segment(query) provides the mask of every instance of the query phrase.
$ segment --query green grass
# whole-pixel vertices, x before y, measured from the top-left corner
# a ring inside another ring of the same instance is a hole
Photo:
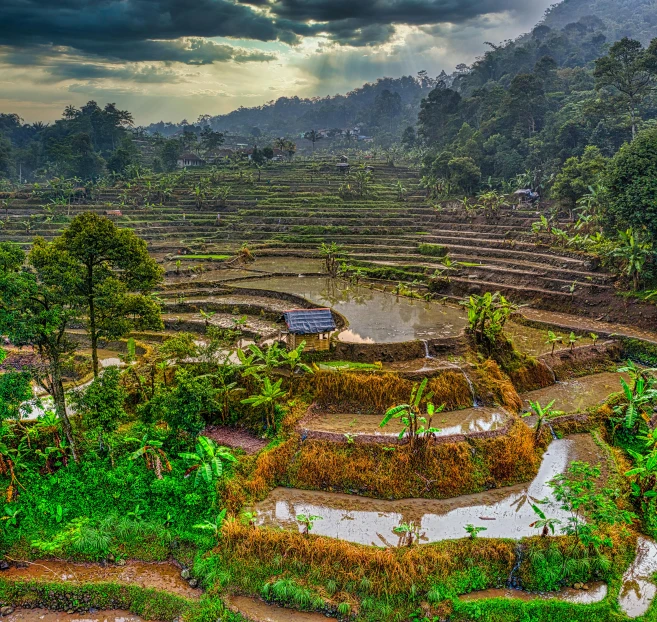
[[[180,260],[194,260],[205,259],[217,261],[224,261],[229,259],[232,257],[229,255],[197,254],[193,255],[188,255],[178,256],[173,259]]]
[[[375,364],[362,363],[346,361],[328,361],[319,364],[320,369],[324,369],[344,371],[349,370],[376,370],[382,368]]]

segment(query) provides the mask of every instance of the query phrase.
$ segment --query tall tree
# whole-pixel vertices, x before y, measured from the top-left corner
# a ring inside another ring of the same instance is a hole
[[[636,138],[639,109],[646,98],[657,86],[657,45],[653,45],[646,51],[640,42],[626,37],[611,46],[609,54],[596,60],[595,68],[596,88],[608,87],[617,93],[624,102],[630,115],[632,130],[632,138]]]
[[[53,398],[56,413],[62,424],[73,458],[77,461],[76,447],[71,424],[68,416],[63,381],[65,362],[78,346],[67,336],[67,329],[81,319],[82,309],[79,304],[79,298],[74,294],[76,265],[64,256],[57,261],[47,261],[47,256],[57,252],[42,239],[37,238],[28,257],[27,266],[23,269],[24,255],[19,263],[13,259],[6,262],[6,269],[0,272],[0,333],[8,336],[16,346],[32,346],[43,364],[35,365],[32,371],[35,379]]]
[[[314,154],[314,152],[315,144],[323,137],[317,131],[313,129],[305,133],[304,138],[312,143],[312,150]]]
[[[148,254],[146,243],[131,230],[118,228],[110,219],[88,212],[76,216],[62,235],[54,239],[48,246],[52,248],[52,252],[44,256],[44,261],[55,263],[61,261],[72,266],[75,275],[74,292],[87,309],[87,327],[91,342],[94,377],[98,377],[99,367],[97,350],[99,338],[116,339],[123,337],[134,328],[161,328],[160,307],[150,295],[162,278],[162,270]]]

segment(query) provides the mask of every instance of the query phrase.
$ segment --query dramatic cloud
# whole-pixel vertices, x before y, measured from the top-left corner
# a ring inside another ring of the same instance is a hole
[[[46,106],[52,106],[52,119],[60,113],[62,102],[80,105],[86,96],[113,101],[134,111],[140,123],[158,118],[192,118],[201,113],[221,113],[240,105],[259,105],[272,98],[272,94],[309,96],[331,94],[350,89],[382,76],[397,76],[427,69],[432,76],[482,54],[484,40],[497,42],[515,36],[532,27],[552,0],[0,0],[0,110],[41,117]]]

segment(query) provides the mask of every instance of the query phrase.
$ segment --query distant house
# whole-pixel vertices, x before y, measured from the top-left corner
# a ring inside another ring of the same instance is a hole
[[[286,311],[284,317],[288,330],[287,341],[288,349],[293,350],[303,342],[307,342],[305,350],[309,352],[328,351],[330,347],[330,334],[337,329],[331,309],[324,309],[301,309]]]
[[[343,173],[347,173],[349,171],[350,167],[349,163],[345,162],[341,162],[336,164],[336,166],[337,170]]]
[[[105,212],[104,210],[104,215],[108,217],[119,217],[123,216],[123,215],[121,210],[106,210]]]
[[[180,168],[192,167],[201,166],[206,162],[196,155],[190,152],[187,152],[180,155],[177,161],[177,166]]]

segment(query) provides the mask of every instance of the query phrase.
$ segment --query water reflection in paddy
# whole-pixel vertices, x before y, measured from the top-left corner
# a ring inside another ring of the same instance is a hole
[[[538,402],[544,406],[554,400],[553,409],[568,413],[584,412],[589,408],[599,405],[608,398],[610,394],[621,391],[620,377],[628,377],[617,373],[602,373],[558,383],[543,389],[523,394],[526,406],[531,401]]]
[[[340,280],[317,277],[276,277],[242,282],[241,287],[290,293],[303,297],[317,304],[333,308],[347,318],[350,327],[339,335],[340,340],[351,343],[392,343],[455,336],[459,335],[466,325],[466,317],[462,308],[399,297],[362,286],[354,286]]]
[[[358,435],[360,434],[390,436],[396,437],[403,429],[403,425],[399,419],[393,419],[383,428],[379,427],[383,415],[321,413],[303,424],[304,429],[316,431]],[[458,411],[440,413],[433,419],[432,426],[440,429],[439,436],[446,436],[496,430],[504,426],[509,417],[498,409],[488,408],[471,408]]]
[[[532,500],[540,500],[551,497],[551,490],[547,483],[556,475],[564,472],[572,460],[584,460],[596,464],[599,460],[598,449],[590,435],[575,435],[566,439],[554,441],[544,456],[538,475],[531,483],[445,500],[414,499],[399,501],[386,501],[341,494],[278,488],[255,508],[261,525],[300,529],[295,519],[298,514],[316,515],[323,518],[315,522],[313,533],[368,545],[397,546],[400,538],[392,531],[398,524],[413,522],[420,526],[424,543],[465,537],[464,525],[473,524],[488,529],[481,535],[494,538],[519,538],[538,534],[530,525],[537,518],[531,507]],[[569,517],[554,501],[542,506],[548,516],[566,521]]]
[[[637,554],[635,560],[624,576],[619,601],[621,608],[629,617],[634,618],[645,614],[657,594],[657,588],[652,579],[657,570],[657,542],[641,536],[638,541]]]
[[[558,592],[548,593],[532,593],[514,589],[494,588],[474,592],[460,596],[459,598],[464,601],[473,601],[496,598],[517,599],[526,602],[541,600],[556,599],[575,604],[590,604],[600,602],[607,596],[608,588],[605,583],[597,582],[590,585],[588,590],[578,590],[571,588],[564,588]]]

